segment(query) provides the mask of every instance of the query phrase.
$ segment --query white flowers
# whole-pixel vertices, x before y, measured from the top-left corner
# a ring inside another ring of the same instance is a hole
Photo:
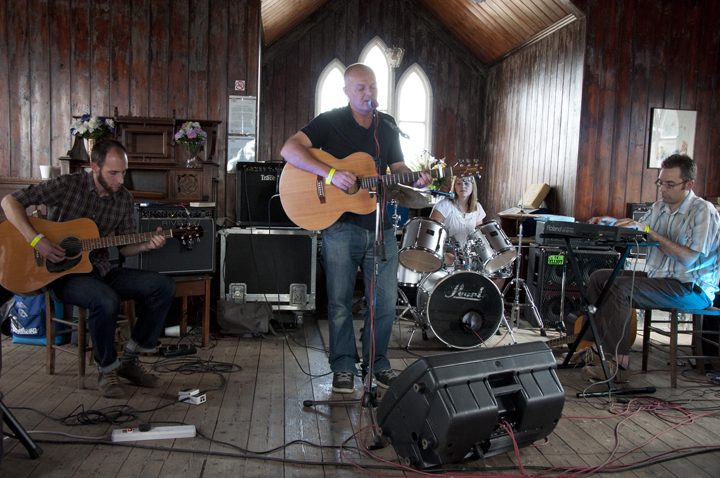
[[[74,136],[79,136],[86,139],[99,139],[109,132],[110,133],[114,133],[115,129],[113,120],[86,114],[76,121],[71,126],[71,134]]]

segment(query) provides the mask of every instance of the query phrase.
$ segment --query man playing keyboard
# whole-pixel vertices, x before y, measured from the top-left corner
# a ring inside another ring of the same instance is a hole
[[[649,241],[658,243],[658,247],[649,247],[645,271],[623,270],[615,279],[603,303],[594,316],[604,353],[612,356],[608,363],[615,382],[624,384],[629,379],[630,323],[631,307],[642,309],[669,308],[702,309],[711,305],[718,289],[718,250],[720,215],[712,204],[696,196],[692,190],[696,177],[697,168],[693,160],[685,155],[674,154],[662,162],[659,177],[656,181],[661,197],[638,222],[628,218],[619,220],[609,217],[593,217],[589,222],[593,224],[611,224],[615,226],[635,228],[647,233]],[[588,285],[588,300],[594,305],[613,270],[603,269],[592,273]],[[596,349],[592,351],[592,365],[584,370],[592,380],[606,380]]]

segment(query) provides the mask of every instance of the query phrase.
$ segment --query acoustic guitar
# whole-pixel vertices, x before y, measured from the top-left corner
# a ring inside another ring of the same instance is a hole
[[[202,227],[198,225],[180,226],[174,229],[100,238],[96,224],[91,219],[79,219],[58,223],[31,217],[27,218],[38,233],[57,243],[66,250],[66,259],[58,263],[53,263],[47,260],[35,250],[9,221],[0,222],[0,284],[7,289],[19,295],[27,294],[42,288],[51,282],[65,275],[73,273],[87,273],[92,271],[92,266],[88,257],[91,250],[116,246],[120,247],[150,240],[152,236],[161,235],[167,238],[174,237],[189,243],[203,236]]]
[[[578,315],[575,313],[568,314],[570,318],[576,317],[573,329],[573,334],[571,334],[547,341],[546,345],[550,348],[558,347],[562,345],[573,343],[582,329],[583,315]],[[637,336],[637,313],[635,308],[631,308],[630,340],[630,345],[633,345]],[[576,352],[585,348],[592,346],[593,342],[585,340],[581,340],[576,348]]]
[[[368,193],[377,187],[379,177],[385,185],[411,183],[420,177],[420,172],[400,173],[380,176],[376,175],[375,164],[371,156],[365,153],[356,153],[340,160],[321,150],[310,148],[310,154],[319,161],[335,169],[353,171],[358,177],[356,183],[349,190],[343,190],[333,185],[326,185],[324,177],[302,170],[290,164],[284,166],[279,184],[280,201],[286,214],[299,227],[309,230],[321,230],[331,226],[345,211],[360,214],[367,214],[375,211],[376,199]],[[429,171],[433,178],[458,176],[463,177],[480,175],[483,168],[478,162],[468,161],[455,166],[435,169]]]

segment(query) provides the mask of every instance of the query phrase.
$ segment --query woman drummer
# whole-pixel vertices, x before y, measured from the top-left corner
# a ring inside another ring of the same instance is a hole
[[[444,224],[450,238],[459,244],[461,251],[465,248],[468,235],[474,231],[477,226],[481,225],[486,213],[477,200],[477,189],[474,177],[459,178],[453,176],[451,190],[456,195],[451,199],[443,199],[436,204],[431,213],[430,217]],[[444,261],[446,265],[454,265],[455,255],[452,250],[445,253]]]

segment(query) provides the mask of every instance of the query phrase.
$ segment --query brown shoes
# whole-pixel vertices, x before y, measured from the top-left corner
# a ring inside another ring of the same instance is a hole
[[[120,366],[117,370],[117,375],[128,380],[137,386],[151,388],[157,388],[163,385],[163,380],[156,375],[150,374],[138,360],[126,364],[122,362]]]
[[[599,362],[599,356],[590,347],[586,347],[586,348],[576,351],[572,356],[568,364],[586,364],[595,363]],[[559,359],[559,363],[563,363],[568,353],[566,352],[561,355]]]
[[[628,382],[631,374],[630,369],[619,368],[614,361],[608,360],[607,363],[614,382],[623,384]],[[603,381],[607,380],[599,361],[596,364],[585,368],[583,371],[591,380],[598,381]]]
[[[118,381],[118,370],[116,369],[106,373],[98,370],[98,390],[103,397],[110,398],[125,398],[125,389]]]

